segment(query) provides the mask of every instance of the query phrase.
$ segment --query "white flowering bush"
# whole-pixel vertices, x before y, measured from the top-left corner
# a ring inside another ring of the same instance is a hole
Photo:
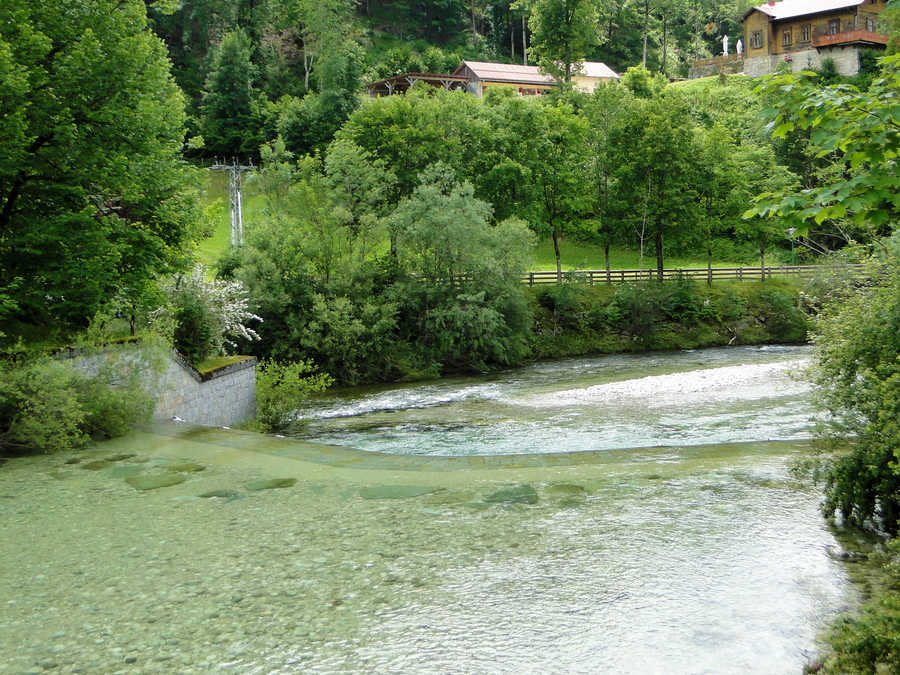
[[[212,279],[205,266],[197,264],[189,274],[175,276],[161,285],[168,299],[167,305],[154,312],[151,318],[154,324],[159,327],[169,326],[168,331],[163,327],[163,332],[170,333],[174,345],[185,357],[196,363],[212,355],[224,353],[225,347],[237,348],[236,340],[257,341],[261,338],[250,324],[262,322],[261,318],[250,310],[247,290],[240,281]]]

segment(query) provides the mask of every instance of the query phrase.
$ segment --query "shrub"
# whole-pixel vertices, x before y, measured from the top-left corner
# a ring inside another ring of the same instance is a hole
[[[281,363],[274,361],[264,361],[257,367],[257,411],[256,424],[261,431],[273,432],[285,429],[295,423],[295,413],[300,403],[312,393],[324,390],[334,381],[328,374],[316,372],[316,368],[310,361],[300,361],[289,363]]]
[[[24,362],[5,361],[0,366],[0,447],[19,453],[66,451],[82,447],[90,441],[118,436],[126,433],[136,424],[149,419],[153,408],[152,399],[141,386],[140,373],[147,363],[112,359],[101,365],[97,374],[92,377],[83,372],[71,361],[42,357]]]

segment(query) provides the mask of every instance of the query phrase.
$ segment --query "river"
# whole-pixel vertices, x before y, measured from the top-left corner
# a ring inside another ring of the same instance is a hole
[[[836,613],[857,603],[837,542],[818,512],[820,493],[791,479],[790,462],[810,452],[808,390],[799,374],[810,355],[805,347],[727,349],[567,360],[481,377],[328,394],[299,413],[308,420],[303,439],[272,438],[239,431],[167,425],[141,431],[76,455],[14,459],[0,467],[0,595],[5,627],[0,633],[0,672],[60,672],[701,673],[798,673],[816,651],[816,635]],[[179,475],[184,482],[154,490],[136,491],[128,478]],[[273,478],[286,488],[258,489]]]

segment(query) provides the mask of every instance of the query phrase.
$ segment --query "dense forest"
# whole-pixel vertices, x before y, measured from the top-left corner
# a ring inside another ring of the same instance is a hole
[[[685,76],[691,60],[721,53],[721,36],[730,35],[733,44],[742,33],[741,15],[752,3],[748,0],[707,0],[698,3],[679,0],[559,0],[483,2],[462,0],[408,1],[374,0],[354,3],[347,0],[198,0],[188,3],[148,2],[151,27],[166,42],[175,78],[188,100],[190,136],[205,139],[195,154],[206,157],[228,154],[256,155],[260,143],[271,138],[280,125],[303,126],[303,144],[290,150],[307,152],[321,147],[358,103],[357,95],[363,83],[406,72],[452,72],[463,59],[535,64],[541,61],[541,48],[560,34],[560,12],[575,16],[571,39],[580,60],[603,61],[619,73],[639,63],[668,77]],[[241,98],[230,102],[228,121],[220,119],[230,96]]]

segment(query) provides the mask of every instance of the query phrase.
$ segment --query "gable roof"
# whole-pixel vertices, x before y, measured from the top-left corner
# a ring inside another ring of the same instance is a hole
[[[861,5],[866,0],[782,0],[773,4],[765,4],[753,7],[744,14],[744,19],[754,11],[759,11],[771,17],[774,21],[844,9]]]
[[[537,66],[532,66],[472,61],[463,61],[452,75],[459,76],[466,67],[480,80],[515,83],[520,84],[554,84],[555,80],[551,76],[540,73]],[[603,63],[599,62],[584,62],[580,71],[573,74],[595,78],[620,78],[615,72]]]
[[[527,84],[554,84],[554,79],[550,76],[541,74],[536,66],[531,66],[473,61],[463,61],[452,75],[460,75],[462,70],[467,67],[479,80],[497,81]]]
[[[618,79],[621,77],[605,64],[601,62],[589,62],[584,62],[580,71],[574,74],[588,77],[599,78],[607,78]]]

